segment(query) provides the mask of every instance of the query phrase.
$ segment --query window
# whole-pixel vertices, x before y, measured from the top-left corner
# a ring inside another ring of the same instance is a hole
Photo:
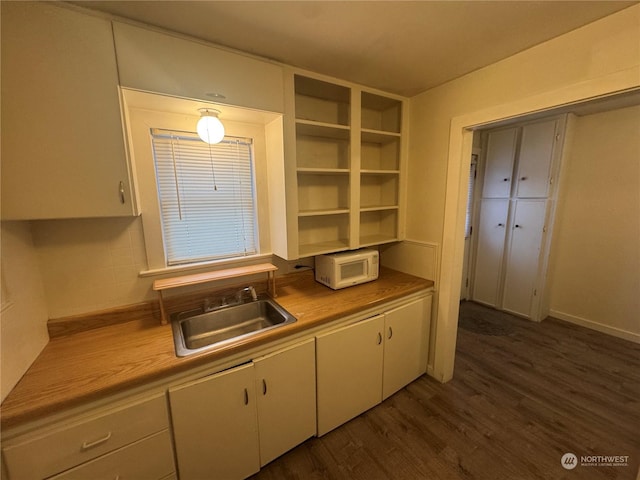
[[[258,250],[252,144],[251,139],[226,136],[220,144],[210,145],[202,141],[195,133],[152,129],[152,143],[166,262],[168,266],[255,255]]]

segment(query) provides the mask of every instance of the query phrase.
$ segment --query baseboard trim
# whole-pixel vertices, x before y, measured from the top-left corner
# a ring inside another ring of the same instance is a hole
[[[549,316],[594,330],[616,337],[640,344],[640,334],[621,329],[576,316],[562,312],[551,310]]]

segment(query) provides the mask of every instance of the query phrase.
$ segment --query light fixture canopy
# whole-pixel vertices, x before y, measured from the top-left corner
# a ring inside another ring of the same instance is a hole
[[[198,120],[197,127],[197,132],[200,138],[205,142],[209,144],[215,144],[221,142],[225,134],[224,126],[218,117],[220,111],[210,108],[202,108],[198,109],[201,114],[201,118]]]

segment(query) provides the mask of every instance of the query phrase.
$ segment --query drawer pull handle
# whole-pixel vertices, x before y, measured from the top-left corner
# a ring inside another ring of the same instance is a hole
[[[119,195],[121,204],[124,204],[125,202],[125,194],[124,185],[123,181],[120,181],[119,184]]]
[[[82,446],[82,450],[86,450],[97,446],[106,442],[111,438],[112,434],[111,432],[108,432],[105,436],[98,439],[94,441],[88,442],[87,441],[83,442]]]

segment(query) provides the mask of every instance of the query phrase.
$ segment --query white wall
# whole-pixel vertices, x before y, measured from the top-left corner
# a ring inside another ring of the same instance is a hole
[[[47,323],[47,310],[43,286],[36,251],[33,244],[29,222],[2,222],[0,230],[1,240],[0,263],[2,276],[2,290],[0,324],[0,402],[5,398],[48,342]]]
[[[147,269],[146,255],[141,217],[126,218],[52,220],[32,222],[34,244],[37,250],[45,287],[49,318],[55,318],[100,310],[111,307],[137,303],[155,297],[151,289],[152,278],[142,279],[137,276],[139,272]]]
[[[640,87],[640,4],[622,11],[426,92],[411,99],[411,110],[408,188],[407,237],[413,241],[440,244],[439,285],[435,300],[435,335],[430,353],[434,376],[443,382],[449,380],[453,374],[460,287],[464,246],[464,220],[466,186],[473,136],[469,128],[531,113],[616,92]]]
[[[549,274],[551,303],[551,316],[640,342],[640,105],[576,118],[569,154],[563,161],[563,168],[556,215]]]

